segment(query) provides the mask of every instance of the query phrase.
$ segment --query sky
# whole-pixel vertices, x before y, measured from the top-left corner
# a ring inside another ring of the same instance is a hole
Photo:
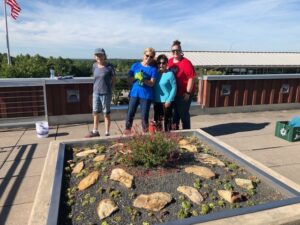
[[[141,58],[145,47],[153,47],[156,51],[170,50],[172,42],[177,39],[181,41],[183,50],[188,51],[245,51],[300,52],[300,0],[32,0],[17,0],[22,10],[16,22],[9,15],[7,19],[9,32],[10,50],[12,56],[26,54],[70,58],[92,58],[94,49],[100,47],[105,49],[109,58]],[[3,4],[0,16],[0,53],[6,53],[5,22]],[[7,7],[8,15],[11,8]]]

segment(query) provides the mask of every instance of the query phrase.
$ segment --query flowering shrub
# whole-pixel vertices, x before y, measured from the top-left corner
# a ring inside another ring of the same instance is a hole
[[[152,167],[161,166],[165,165],[168,162],[176,160],[179,156],[178,145],[178,138],[175,134],[169,133],[158,132],[150,135],[144,135],[137,133],[133,135],[131,140],[128,143],[128,147],[130,151],[124,158],[124,162],[128,165],[132,166],[136,166],[140,165],[148,168]]]

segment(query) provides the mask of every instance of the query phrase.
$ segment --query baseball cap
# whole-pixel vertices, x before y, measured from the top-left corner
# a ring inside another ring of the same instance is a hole
[[[96,55],[97,54],[101,54],[105,55],[105,50],[102,48],[97,48],[96,50],[95,48],[94,54]]]

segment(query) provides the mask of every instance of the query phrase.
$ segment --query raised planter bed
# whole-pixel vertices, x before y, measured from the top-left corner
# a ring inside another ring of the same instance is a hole
[[[106,160],[105,168],[101,170],[101,164],[96,165],[101,174],[96,183],[90,187],[81,191],[77,190],[78,183],[90,172],[95,170],[93,165],[88,168],[85,174],[75,175],[70,172],[70,164],[77,164],[81,160],[76,160],[70,149],[78,149],[96,144],[108,147],[116,141],[126,142],[128,138],[113,137],[106,139],[100,139],[73,141],[67,141],[55,144],[58,155],[55,170],[55,178],[52,183],[51,198],[49,209],[45,216],[48,225],[61,224],[101,224],[105,221],[109,224],[157,224],[193,224],[210,221],[215,221],[225,218],[235,217],[263,211],[267,221],[271,219],[267,214],[284,206],[297,205],[300,201],[300,196],[297,186],[272,172],[250,159],[237,152],[201,131],[194,131],[179,132],[178,135],[193,136],[200,140],[204,145],[198,145],[198,151],[202,153],[208,153],[218,157],[221,161],[225,162],[225,166],[206,164],[197,161],[192,153],[184,153],[176,165],[166,168],[157,168],[153,170],[138,167],[134,168],[117,163],[112,160]],[[158,212],[153,212],[143,209],[133,207],[132,203],[139,194],[149,194],[155,192],[168,192],[172,197],[172,202]],[[122,168],[134,176],[135,187],[129,189],[118,183],[108,179],[113,168]],[[99,219],[96,209],[100,201],[105,198],[111,198],[120,209],[104,220]],[[200,204],[195,204],[187,197],[176,191],[177,187],[184,185],[194,187],[201,193],[204,199]],[[194,165],[205,166],[215,172],[216,176],[210,179],[204,179],[192,174],[184,172],[185,167]],[[237,191],[242,199],[236,203],[229,203],[217,194],[220,189]],[[251,179],[256,186],[255,191],[239,187],[235,182],[235,178]],[[94,157],[87,157],[83,160],[85,165],[91,165]],[[182,216],[183,205],[188,206],[187,215]],[[68,193],[72,195],[73,203],[66,197]],[[113,154],[109,157],[110,152],[106,151],[106,157],[112,159]],[[31,219],[33,225],[36,219]],[[34,209],[32,217],[36,214]]]

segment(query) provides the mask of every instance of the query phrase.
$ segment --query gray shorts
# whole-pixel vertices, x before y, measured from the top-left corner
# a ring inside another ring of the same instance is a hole
[[[110,113],[110,109],[112,96],[111,94],[93,94],[93,113],[100,113],[102,112],[107,115],[111,114]]]

